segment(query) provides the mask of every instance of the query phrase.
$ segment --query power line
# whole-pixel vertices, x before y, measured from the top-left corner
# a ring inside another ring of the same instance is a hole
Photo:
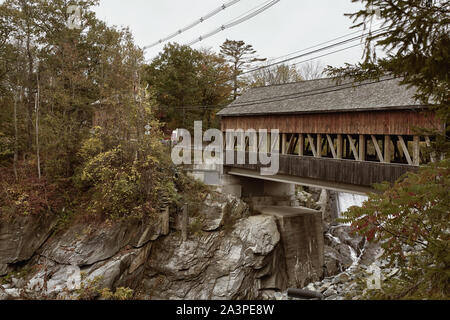
[[[227,105],[206,106],[190,106],[176,107],[176,108],[185,110],[186,109],[215,109],[229,107],[227,108],[239,107],[258,104],[261,103],[267,103],[299,98],[314,95],[343,90],[353,87],[357,87],[384,81],[395,79],[395,77],[374,82],[368,83],[363,83],[359,85],[355,85],[351,83],[342,84],[329,87],[312,90],[274,97],[257,100],[249,101],[242,103],[235,104],[231,106]],[[254,72],[280,64],[323,51],[328,50],[334,47],[353,42],[378,33],[383,31],[387,28],[380,28],[380,29],[332,44],[328,46],[317,49],[304,54],[287,59],[265,66],[244,72],[243,74],[246,74]],[[331,52],[292,64],[292,65],[296,65],[310,61],[355,47],[362,45],[360,43]],[[335,39],[327,41],[322,44],[327,44],[335,40],[341,39],[347,36],[354,34],[358,32],[354,32]],[[294,52],[297,53],[306,51],[308,48]],[[318,44],[309,48],[314,48],[322,45]],[[330,91],[322,91],[322,90],[332,89]],[[294,53],[286,55],[284,57],[294,54]],[[232,80],[231,78],[227,80]]]
[[[339,40],[355,34],[356,34],[366,31],[364,30],[358,30],[342,36],[323,42],[319,44],[302,49],[279,57],[269,59],[270,62],[285,58],[294,54],[300,53],[308,50],[313,49],[317,47],[322,46],[331,42]],[[381,23],[377,25],[374,27],[379,27],[383,24]]]
[[[350,46],[349,46],[342,49],[337,50],[312,58],[298,62],[289,65],[292,66],[296,66],[296,65],[304,63],[318,59],[326,56],[340,52],[356,47],[360,46],[362,44],[358,44]]]
[[[188,46],[190,46],[197,43],[202,41],[216,34],[240,24],[260,14],[276,4],[282,0],[273,0],[268,2],[264,6],[248,14],[241,18],[237,18],[226,24],[221,26],[218,28],[212,31],[197,38],[186,44]]]
[[[229,22],[230,23],[232,23],[243,17],[251,12],[252,12],[262,7],[271,1],[271,0],[268,1],[263,3],[262,3],[250,9],[237,17]]]
[[[228,107],[229,108],[240,107],[258,104],[262,103],[266,103],[282,101],[291,99],[295,99],[303,97],[348,89],[353,87],[357,87],[384,81],[395,79],[396,78],[390,78],[368,83],[363,83],[359,85],[354,85],[354,83],[347,83],[306,91],[272,97],[261,99],[253,100],[241,103],[238,103],[231,106],[229,105],[203,106],[192,106],[176,107],[176,108],[185,110],[186,109],[216,109]],[[343,41],[308,53],[300,56],[305,56],[328,49],[335,46],[344,44],[349,42],[353,42],[356,40],[361,39],[368,35],[373,34],[371,33]],[[295,65],[303,63],[339,52],[355,47],[360,46],[360,44],[356,44],[331,52],[292,64]],[[378,29],[373,33],[379,32],[385,28]],[[325,90],[330,90],[332,91],[322,91]],[[255,70],[248,72],[254,72]],[[275,63],[275,65],[279,63]]]
[[[220,7],[212,11],[189,25],[162,39],[161,39],[154,43],[148,46],[144,47],[144,50],[148,49],[172,39],[178,35],[191,29],[207,20],[228,8],[236,4],[242,0],[233,0],[226,3],[225,3]]]
[[[252,104],[256,104],[258,102],[263,102],[275,98],[286,98],[298,95],[298,94],[309,93],[323,90],[328,89],[332,89],[341,87],[345,86],[344,90],[350,87],[348,82],[343,84],[335,85],[328,87],[320,88],[302,92],[292,93],[294,94],[279,95],[276,97],[271,97],[262,99],[252,100],[239,104],[234,104],[233,106],[227,105],[220,105],[212,106],[214,105],[206,106],[189,106],[179,107],[179,109],[197,109],[195,108],[203,109],[207,108],[211,109],[215,109],[229,107],[238,107]],[[303,63],[323,57],[329,55],[349,49],[361,45],[359,44],[340,49],[320,56],[318,56],[310,59],[295,63],[295,65]]]
[[[348,39],[317,49],[306,53],[282,60],[274,63],[263,66],[258,67],[254,69],[249,70],[242,73],[240,74],[242,75],[255,72],[260,70],[269,68],[279,64],[285,63],[290,61],[310,55],[316,53],[333,48],[337,46],[338,46],[359,40],[371,35],[382,32],[387,28],[385,27],[374,31]],[[301,52],[306,50],[302,50],[298,52]]]

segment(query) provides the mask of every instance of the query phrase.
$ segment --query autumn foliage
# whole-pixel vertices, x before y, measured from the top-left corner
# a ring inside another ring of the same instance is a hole
[[[388,184],[381,185],[377,187],[380,193],[373,193],[362,207],[351,207],[345,215],[344,222],[350,222],[354,231],[367,237],[368,240],[380,242],[384,251],[382,258],[388,260],[390,266],[400,268],[399,278],[389,280],[383,287],[383,291],[375,293],[376,297],[396,299],[405,298],[445,298],[449,295],[450,267],[450,230],[449,226],[450,210],[450,160],[445,160],[436,164],[421,168],[418,173],[409,173],[404,179],[400,180],[392,187]]]

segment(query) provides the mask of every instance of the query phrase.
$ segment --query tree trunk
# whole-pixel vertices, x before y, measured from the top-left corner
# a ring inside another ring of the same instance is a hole
[[[31,36],[27,35],[26,47],[28,60],[28,68],[27,103],[27,117],[28,115],[27,124],[27,147],[30,152],[32,145],[32,116],[33,104],[31,96],[32,89],[33,85],[33,58],[31,53],[30,42],[30,37]]]
[[[39,77],[38,75],[37,82],[37,92],[35,102],[36,122],[36,146],[37,164],[38,174],[38,178],[41,179],[41,172],[40,157],[39,138],[39,104],[40,96],[39,98],[40,92]]]
[[[14,129],[15,133],[14,146],[14,155],[13,166],[15,178],[16,183],[18,180],[17,166],[18,158],[18,135],[17,116],[17,99],[18,101],[17,93],[15,93],[14,96],[14,110],[13,114],[14,120]]]
[[[235,100],[237,99],[238,91],[238,62],[236,62],[234,66],[234,84],[233,93],[233,100]]]

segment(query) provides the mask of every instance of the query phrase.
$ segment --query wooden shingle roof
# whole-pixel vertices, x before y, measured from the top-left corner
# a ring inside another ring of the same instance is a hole
[[[321,113],[377,110],[396,109],[413,109],[423,107],[414,98],[415,90],[399,84],[400,80],[388,76],[378,81],[372,80],[360,83],[355,83],[349,80],[345,80],[338,85],[333,79],[328,78],[301,82],[255,88],[251,88],[235,101],[217,114],[224,117],[230,116],[276,114]]]

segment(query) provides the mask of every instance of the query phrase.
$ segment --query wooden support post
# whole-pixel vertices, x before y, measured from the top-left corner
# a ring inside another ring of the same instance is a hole
[[[321,134],[317,134],[317,157],[320,158],[322,157],[323,146],[322,143],[322,136]]]
[[[374,135],[371,135],[371,138],[373,143],[378,157],[380,161],[380,162],[384,162],[384,159],[383,154],[376,138]]]
[[[330,135],[328,133],[327,136],[328,144],[329,146],[334,159],[338,158],[337,157],[337,154],[334,146],[334,142]]]
[[[261,140],[261,133],[256,134],[258,135],[258,143],[257,152],[261,152],[260,153],[267,151],[266,150],[262,150],[266,148],[267,147],[262,147],[264,146],[264,142],[262,138]]]
[[[312,136],[310,135],[312,134],[307,134],[310,146],[311,146],[311,149],[313,153],[314,158],[315,157],[317,157],[317,152],[315,146],[314,140]]]
[[[398,135],[391,140],[393,140],[394,152],[394,160],[403,160],[403,157],[405,156],[406,159],[406,156],[404,154],[403,149],[401,146],[399,148],[399,146],[401,143]]]
[[[270,150],[271,153],[278,152],[279,154],[280,150],[280,135],[278,135],[276,139],[273,142],[272,146],[271,147],[271,152]],[[272,142],[272,137],[271,140]]]
[[[418,136],[414,136],[413,141],[413,163],[415,166],[419,166],[420,164],[420,137]]]
[[[281,142],[281,152],[282,154],[286,154],[287,152],[287,135],[286,133],[282,133],[281,136],[282,137]]]
[[[291,137],[289,141],[287,150],[287,154],[295,154],[295,151],[298,140],[298,136],[295,134],[291,134]]]
[[[338,159],[342,159],[343,157],[343,138],[342,134],[338,134],[337,137],[337,157]]]
[[[365,135],[359,135],[359,160],[361,161],[365,161],[366,159],[366,142]]]
[[[353,154],[354,157],[357,162],[359,159],[358,152],[356,148],[355,144],[351,136],[349,135],[347,135],[351,150],[352,150]]]
[[[299,136],[299,156],[304,156],[304,151],[305,143],[304,134],[300,133]]]
[[[181,224],[182,238],[183,242],[188,240],[188,227],[189,223],[188,210],[188,206],[186,203],[183,207],[181,220]]]
[[[384,138],[384,162],[386,163],[390,163],[391,161],[391,139],[389,135],[385,135]]]
[[[256,132],[253,136],[253,133],[249,138],[250,145],[251,147],[249,151],[253,153],[257,153],[258,151],[258,137]],[[250,141],[251,138],[254,141]]]
[[[349,152],[350,154],[349,150],[350,148],[349,144],[349,141],[348,136],[346,140],[344,136],[344,158],[349,158]]]
[[[430,159],[432,163],[436,162],[436,155],[433,151],[430,155]],[[427,136],[425,136],[425,141],[428,148],[431,148],[431,142],[429,137]]]
[[[225,150],[231,150],[231,140],[230,136],[232,135],[228,135],[225,131]]]
[[[402,148],[404,154],[406,158],[409,165],[413,165],[413,162],[410,156],[408,148],[402,136],[398,136],[399,141]]]
[[[271,151],[269,150],[270,146],[269,134],[270,133],[266,132],[265,136],[260,134],[259,140],[260,138],[259,152],[262,153],[268,153]]]

